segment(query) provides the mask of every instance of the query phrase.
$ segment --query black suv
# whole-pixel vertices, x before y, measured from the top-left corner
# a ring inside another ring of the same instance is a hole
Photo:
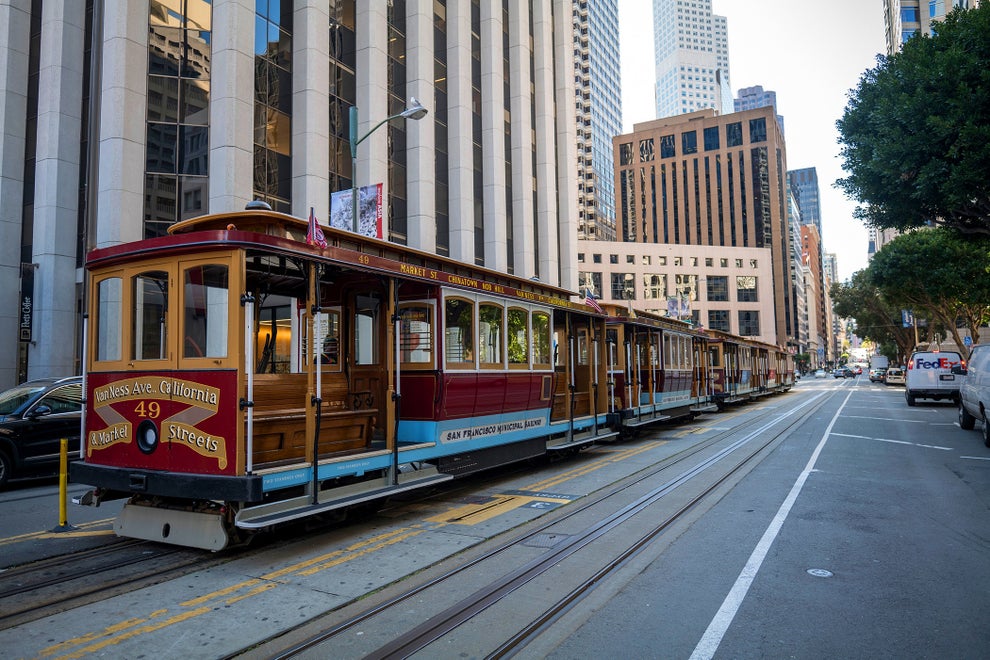
[[[14,477],[50,475],[58,472],[61,437],[69,439],[69,458],[78,457],[81,415],[82,377],[40,379],[26,382],[0,393],[0,490]]]

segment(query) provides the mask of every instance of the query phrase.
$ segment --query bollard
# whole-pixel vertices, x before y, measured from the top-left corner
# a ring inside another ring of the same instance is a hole
[[[68,458],[68,439],[63,437],[60,441],[59,494],[59,525],[50,531],[55,532],[62,532],[75,531],[76,528],[68,524],[67,517],[67,480]]]

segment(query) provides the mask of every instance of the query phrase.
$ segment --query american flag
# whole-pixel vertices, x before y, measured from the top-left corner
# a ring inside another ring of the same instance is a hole
[[[599,305],[594,296],[590,291],[591,290],[586,289],[586,294],[585,303],[594,309],[598,313],[604,314],[603,308]]]
[[[326,248],[328,244],[323,232],[317,221],[313,207],[311,207],[308,229],[306,237],[306,243],[310,245],[315,245],[321,248]]]

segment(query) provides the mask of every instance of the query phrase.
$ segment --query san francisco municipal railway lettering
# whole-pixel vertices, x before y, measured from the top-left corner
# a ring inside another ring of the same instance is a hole
[[[458,429],[454,429],[443,432],[441,436],[443,441],[454,441],[485,437],[542,427],[546,424],[544,418],[531,418],[531,419],[503,422],[495,424]]]

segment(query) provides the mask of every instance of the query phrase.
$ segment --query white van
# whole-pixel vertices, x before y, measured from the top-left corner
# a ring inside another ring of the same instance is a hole
[[[959,380],[951,371],[953,367],[966,366],[959,353],[952,351],[914,352],[907,364],[907,373],[905,385],[905,395],[908,406],[915,406],[915,399],[924,398],[938,400],[945,399],[958,400],[959,390]]]
[[[962,429],[973,429],[976,421],[980,421],[985,446],[990,447],[990,427],[987,408],[990,407],[990,344],[978,344],[972,348],[967,366],[958,367],[952,371],[959,376],[959,424]]]

